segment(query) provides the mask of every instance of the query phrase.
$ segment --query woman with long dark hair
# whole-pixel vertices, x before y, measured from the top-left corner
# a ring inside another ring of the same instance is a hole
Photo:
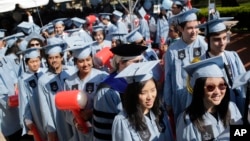
[[[188,73],[191,77],[190,81],[192,92],[193,96],[191,104],[187,108],[178,118],[177,123],[177,131],[180,136],[177,136],[177,141],[195,141],[212,140],[216,139],[224,132],[228,129],[230,124],[241,124],[242,118],[240,113],[234,102],[230,102],[230,91],[226,81],[225,82],[223,70],[222,72],[223,64],[222,57],[214,57],[214,58],[203,60],[205,61],[198,62],[185,67],[184,68]],[[225,137],[229,139],[229,133]]]
[[[140,74],[136,74],[140,68],[145,68],[144,66],[140,66],[140,64],[150,64],[149,67],[155,67],[153,63],[159,61],[150,61],[148,62],[144,62],[140,63],[132,64],[122,72],[120,72],[120,76],[123,73],[128,74],[125,70],[135,70],[135,73],[131,73],[135,76],[127,77],[128,85],[124,94],[123,101],[122,100],[124,110],[119,114],[115,117],[112,127],[112,140],[117,141],[117,140],[122,141],[128,141],[147,140],[145,141],[157,140],[161,141],[166,140],[173,140],[173,137],[169,122],[168,120],[166,111],[162,107],[160,97],[157,90],[157,84],[153,77],[152,73],[147,73],[147,71],[142,71],[145,73],[144,75]],[[138,69],[133,69],[133,66],[139,66]]]

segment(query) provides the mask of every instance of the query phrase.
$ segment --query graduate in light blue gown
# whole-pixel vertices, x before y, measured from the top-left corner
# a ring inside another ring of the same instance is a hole
[[[9,102],[11,96],[12,97],[16,97],[16,100],[18,100],[18,97],[16,92],[17,88],[17,78],[15,74],[14,70],[9,68],[7,60],[3,55],[0,60],[0,131],[4,134],[5,138],[11,141],[16,141],[21,138],[21,129],[19,115],[19,111],[17,101],[14,102],[16,103]]]
[[[92,126],[92,124],[93,103],[97,88],[100,82],[101,83],[108,75],[108,73],[104,71],[101,71],[97,69],[93,68],[93,62],[91,54],[91,49],[89,45],[91,43],[84,43],[83,40],[76,40],[78,39],[73,37],[69,41],[73,43],[67,43],[71,46],[68,50],[72,51],[72,56],[73,54],[75,64],[78,69],[79,70],[65,80],[65,89],[68,90],[80,90],[86,93],[88,98],[88,100],[87,104],[84,109],[81,110],[81,114],[84,115],[85,119],[82,119],[86,122],[89,122]],[[71,113],[68,117],[67,121],[71,124],[74,134],[73,140],[76,141],[91,141],[93,137],[93,132],[91,127],[89,128],[89,132],[85,134],[83,133],[74,121],[74,117]]]
[[[174,141],[173,134],[170,124],[168,120],[167,111],[163,110],[161,101],[159,93],[158,94],[157,84],[153,77],[152,68],[159,63],[159,60],[155,60],[157,61],[143,62],[131,64],[119,73],[117,74],[116,78],[125,78],[128,84],[127,88],[125,89],[124,98],[122,102],[123,106],[123,111],[116,115],[114,121],[112,125],[112,141],[137,141],[141,140],[160,141]]]
[[[64,81],[71,75],[76,72],[76,68],[74,67],[69,66],[65,66],[62,64],[63,60],[63,56],[62,52],[65,46],[66,45],[58,44],[54,44],[50,45],[44,46],[46,58],[48,63],[48,71],[46,72],[39,78],[38,83],[39,103],[40,105],[43,126],[44,129],[47,134],[48,140],[52,140],[57,139],[61,141],[69,141],[72,136],[72,130],[69,124],[66,122],[65,117],[65,112],[58,110],[55,105],[55,96],[57,92],[64,90]]]
[[[116,32],[117,31],[117,27],[112,23],[111,23],[110,19],[111,21],[110,16],[113,14],[109,13],[98,13],[102,16],[100,16],[100,20],[104,26],[105,35],[105,39],[111,41],[112,39],[112,34]]]
[[[224,65],[225,65],[224,69],[226,73],[225,72],[225,77],[228,83],[230,88],[231,88],[235,79],[236,78],[241,74],[245,73],[247,71],[246,70],[237,52],[233,51],[229,51],[225,49],[228,43],[228,31],[226,25],[222,22],[224,21],[233,19],[233,17],[222,17],[220,18],[211,20],[204,24],[200,25],[199,24],[199,28],[205,29],[205,33],[206,41],[208,42],[209,46],[207,51],[206,54],[202,55],[201,58],[202,60],[216,56],[221,56],[223,57]],[[240,111],[243,116],[244,113],[244,106],[246,95],[246,91],[243,87],[239,87],[234,89],[230,89],[231,101],[235,102]]]
[[[117,10],[115,10],[114,12],[113,10],[112,20],[115,24],[117,27],[117,31],[115,32],[122,33],[128,33],[128,31],[129,31],[127,26],[126,25],[122,20],[122,17],[123,13]]]
[[[96,95],[94,99],[93,125],[94,131],[94,140],[97,141],[105,141],[109,140],[110,141],[112,140],[111,131],[112,124],[115,116],[116,115],[122,110],[122,105],[121,100],[126,87],[127,87],[127,83],[124,78],[115,78],[115,76],[127,66],[132,63],[136,63],[141,61],[142,60],[142,56],[140,55],[148,48],[143,46],[137,45],[125,44],[123,44],[116,47],[112,48],[111,49],[112,53],[115,54],[112,60],[112,65],[114,72],[111,73],[100,85],[97,91]]]
[[[177,134],[178,132],[177,141],[190,141],[213,140],[217,140],[220,134],[224,134],[223,132],[232,125],[242,124],[242,117],[236,105],[232,102],[230,102],[230,91],[227,83],[224,77],[224,74],[222,70],[224,64],[221,56],[217,56],[219,57],[215,57],[200,61],[196,63],[184,66],[184,68],[190,76],[190,81],[188,81],[189,87],[192,91],[193,98],[191,103],[184,112],[179,115],[176,128]],[[229,140],[229,134],[226,134],[227,139]]]
[[[173,2],[169,0],[165,0],[164,5],[161,6],[161,11],[158,19],[157,20],[157,24],[156,37],[155,42],[160,46],[166,42],[168,38],[169,29],[169,25],[168,18],[169,20],[171,13],[170,15],[171,11],[170,10]]]
[[[149,25],[146,19],[144,18],[147,13],[146,12],[142,6],[138,11],[139,23],[140,28],[138,30],[139,34],[140,32],[141,34],[144,38],[145,41],[147,42],[151,41],[150,34]],[[151,45],[150,43],[148,47],[151,47]]]
[[[38,89],[38,83],[37,83],[40,76],[44,74],[47,69],[48,68],[42,68],[40,67],[41,61],[41,57],[40,50],[43,48],[39,47],[32,47],[20,52],[24,55],[25,61],[26,66],[27,64],[27,70],[18,78],[19,100],[19,110],[20,122],[23,129],[22,131],[22,135],[28,134],[28,130],[32,132],[34,128],[36,128],[41,138],[41,139],[46,140],[47,136],[43,127],[41,114],[39,102]]]
[[[198,35],[197,25],[198,25],[197,16],[195,13],[199,10],[194,8],[178,15],[179,29],[182,34],[181,38],[172,44],[171,44],[166,53],[164,59],[165,76],[164,89],[164,101],[168,108],[168,110],[173,110],[175,121],[178,116],[190,103],[192,99],[192,96],[186,87],[187,75],[186,71],[181,67],[189,64],[194,61],[194,58],[198,58],[207,51],[207,44],[202,36]]]

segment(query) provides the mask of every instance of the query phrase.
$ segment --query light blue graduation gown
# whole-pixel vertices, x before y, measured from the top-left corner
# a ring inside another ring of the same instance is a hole
[[[114,118],[122,109],[122,105],[121,101],[120,94],[124,93],[126,86],[127,88],[127,83],[125,79],[121,78],[113,78],[118,74],[116,73],[111,73],[107,79],[105,79],[104,83],[108,85],[108,87],[102,87],[98,90],[94,99],[94,111],[93,115],[94,135],[94,140],[97,141],[104,141],[111,140],[112,136],[111,135],[111,129]]]
[[[206,128],[206,132],[202,134],[198,129],[191,121],[189,115],[187,115],[184,117],[184,113],[181,113],[179,117],[178,118],[176,129],[177,136],[177,141],[201,141],[205,139],[205,138],[208,140],[214,138],[216,139],[219,135],[223,133],[224,135],[226,134],[222,132],[226,129],[223,124],[219,116],[218,115],[218,120],[212,115],[210,113],[206,112],[203,116],[205,128]],[[229,105],[228,109],[230,110],[231,116],[230,124],[242,124],[242,117],[238,109],[234,103],[230,102]],[[229,139],[231,137],[227,136],[228,141]],[[186,122],[184,122],[184,118],[185,118]],[[228,134],[227,134],[226,135],[230,135]]]
[[[89,33],[82,29],[81,29],[78,34],[84,42],[89,43],[87,42],[92,42],[93,40],[93,39]]]
[[[148,22],[143,18],[140,19],[140,25],[139,23],[140,27],[138,31],[140,34],[141,32],[141,34],[145,39],[146,41],[150,40],[150,32]]]
[[[17,78],[19,76],[19,72],[21,65],[20,64],[20,60],[16,55],[12,53],[13,54],[10,54],[4,57],[6,58],[8,62],[9,68],[12,68],[14,71]]]
[[[168,105],[172,106],[174,114],[175,120],[176,120],[179,114],[190,104],[192,99],[192,95],[187,91],[187,84],[186,86],[188,76],[186,72],[183,68],[183,66],[189,65],[193,60],[195,57],[199,57],[206,52],[207,48],[207,45],[203,37],[198,35],[197,39],[192,43],[188,45],[181,39],[175,42],[171,45],[167,51],[164,59],[165,65],[165,74],[164,89],[164,93],[163,95],[165,104]]]
[[[169,29],[169,25],[168,21],[164,16],[161,20],[159,17],[157,21],[157,25],[156,36],[155,43],[160,44],[162,39],[166,42],[168,37]]]
[[[128,28],[125,23],[120,20],[118,20],[116,24],[117,30],[114,32],[119,33],[123,33],[128,34]],[[124,40],[124,37],[125,35],[121,37],[121,40]]]
[[[68,141],[72,136],[72,131],[68,123],[66,122],[65,117],[65,112],[60,110],[56,108],[55,101],[55,96],[57,92],[65,90],[64,87],[64,81],[71,75],[76,72],[76,71],[75,67],[65,66],[63,66],[62,72],[58,74],[56,74],[50,71],[48,71],[44,74],[38,79],[38,83],[39,101],[43,123],[43,127],[47,133],[50,132],[57,132],[58,137],[60,141]]]
[[[232,78],[231,76],[232,82],[234,82],[235,78],[241,74],[245,73],[246,71],[246,70],[240,58],[237,53],[238,52],[232,51],[228,51],[226,50],[224,51],[223,60],[225,64],[230,66],[230,69],[232,73]],[[230,94],[231,101],[235,102],[241,113],[243,116],[244,110],[244,106],[246,95],[246,91],[244,86],[243,86],[236,88],[237,94],[231,89]],[[201,57],[202,61],[204,59],[210,58],[207,54],[202,55]],[[228,78],[226,74],[225,73],[225,77],[227,80],[228,82]]]
[[[25,124],[25,119],[31,120],[36,126],[39,132],[40,136],[44,139],[48,138],[47,137],[47,136],[44,129],[43,130],[42,120],[39,102],[38,89],[38,78],[42,75],[44,74],[47,69],[45,68],[40,68],[38,72],[38,77],[35,76],[34,73],[28,71],[24,73],[23,74],[23,75],[19,77],[18,85],[19,91],[19,108],[20,122],[23,129],[23,135],[27,134],[28,130]]]
[[[165,128],[163,132],[159,132],[158,126],[157,125],[155,121],[157,119],[152,111],[150,111],[150,118],[146,116],[144,116],[145,120],[146,120],[146,124],[149,130],[149,134],[148,132],[143,132],[141,133],[137,131],[133,128],[128,120],[127,115],[124,111],[122,111],[116,116],[112,125],[112,140],[115,141],[144,141],[144,139],[142,139],[140,134],[145,137],[149,136],[148,137],[146,140],[151,141],[174,141],[169,121],[168,122],[168,118],[165,114],[163,121]]]
[[[88,97],[88,101],[86,107],[83,109],[92,109],[93,111],[93,103],[96,92],[98,86],[108,75],[109,74],[104,71],[101,71],[94,68],[92,68],[90,73],[84,80],[80,80],[77,74],[79,73],[77,72],[65,80],[65,86],[66,90],[75,90],[73,89],[82,90],[86,93]],[[85,134],[84,134],[76,128],[73,122],[73,118],[74,118],[71,112],[68,112],[70,113],[65,116],[67,116],[67,120],[72,127],[73,131],[73,138],[71,138],[75,141],[91,141],[93,137],[93,135],[92,128],[89,128],[89,133]],[[92,120],[88,121],[92,124]]]
[[[19,118],[19,111],[18,107],[9,107],[8,103],[8,99],[10,95],[11,96],[15,94],[15,89],[14,85],[16,84],[17,80],[17,79],[13,70],[11,68],[10,70],[7,63],[1,56],[0,63],[0,130],[3,134],[4,136],[8,136],[12,134],[21,129]]]

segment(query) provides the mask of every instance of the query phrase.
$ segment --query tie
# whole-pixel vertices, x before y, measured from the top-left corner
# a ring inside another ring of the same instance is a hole
[[[38,80],[38,73],[37,72],[35,73],[34,74]]]

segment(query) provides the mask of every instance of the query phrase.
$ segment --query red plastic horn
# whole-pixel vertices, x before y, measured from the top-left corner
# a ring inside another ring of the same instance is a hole
[[[98,52],[94,55],[94,61],[95,65],[100,67],[101,66],[105,66],[103,65],[110,67],[111,69],[110,59],[115,55],[110,51],[110,47],[104,47],[103,49]]]
[[[82,91],[76,90],[72,90],[68,91],[62,91],[57,93],[55,97],[55,103],[57,108],[61,110],[71,110],[77,123],[82,127],[83,127],[82,132],[84,133],[88,133],[88,127],[87,123],[83,120],[80,114],[80,110],[85,108],[85,107],[87,103],[87,94],[83,93]]]
[[[88,24],[94,24],[96,22],[97,18],[95,15],[90,15],[86,17],[86,21],[87,19]]]

